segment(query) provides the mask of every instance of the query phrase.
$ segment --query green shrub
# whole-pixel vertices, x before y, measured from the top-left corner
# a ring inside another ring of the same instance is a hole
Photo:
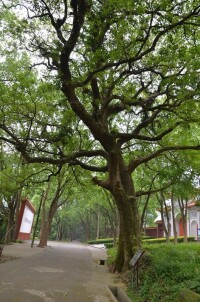
[[[142,240],[153,239],[156,237],[150,236],[142,236]]]
[[[117,253],[117,249],[113,247],[114,248],[109,248],[107,251],[108,257],[106,262],[109,266],[112,265],[116,257]]]
[[[17,240],[13,242],[17,243],[24,243],[24,241],[19,239],[18,238]]]
[[[100,239],[87,241],[88,244],[100,244],[109,243],[113,243],[113,238],[102,238],[104,239]]]
[[[141,241],[144,243],[153,244],[160,243],[164,243],[166,242],[166,238],[151,238],[149,239],[145,239]],[[178,236],[177,238],[177,242],[179,243],[184,242],[184,237],[182,236]],[[190,236],[187,238],[188,242],[193,242],[195,241],[195,237]],[[170,237],[170,242],[174,242],[174,237]]]
[[[100,239],[92,240],[87,241],[88,244],[108,244],[112,243],[113,245],[113,238],[104,238]],[[154,240],[154,238],[149,236],[144,236],[143,235],[142,240]],[[160,238],[163,239],[165,240],[165,238]],[[107,246],[110,247],[110,245]]]
[[[145,253],[140,262],[139,277],[140,281],[140,285],[137,291],[132,286],[132,296],[138,298],[132,301],[140,301],[157,302],[155,301],[165,302],[176,301],[177,295],[181,288],[187,288],[192,290],[197,293],[200,293],[200,245],[196,243],[179,244],[177,245],[162,243],[164,244],[149,244],[145,246]]]
[[[165,243],[166,242],[166,238],[154,238],[152,239],[153,238],[149,239],[142,240],[143,243],[154,244],[161,243]]]
[[[105,247],[108,249],[112,248],[113,247],[113,243],[109,242],[110,243],[104,243]]]

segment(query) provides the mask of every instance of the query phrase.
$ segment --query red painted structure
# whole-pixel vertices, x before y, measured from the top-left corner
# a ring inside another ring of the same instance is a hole
[[[21,240],[29,240],[30,238],[32,228],[34,217],[36,211],[34,207],[28,199],[27,198],[23,200],[22,201],[21,206],[19,214],[19,224],[18,239]]]
[[[161,221],[156,221],[157,226],[155,227],[146,227],[145,230],[145,235],[148,236],[157,238],[161,238],[164,237],[164,233],[162,221],[160,220]]]
[[[183,222],[183,221],[182,217],[179,222],[179,236],[184,236]]]

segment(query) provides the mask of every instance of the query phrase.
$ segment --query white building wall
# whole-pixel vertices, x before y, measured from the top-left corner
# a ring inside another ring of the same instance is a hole
[[[188,211],[189,226],[188,229],[188,236],[194,236],[196,240],[197,238],[197,230],[200,220],[199,220],[200,218],[199,211],[197,211],[197,207],[194,206],[194,207],[189,208]]]
[[[32,211],[31,211],[27,205],[25,207],[23,216],[21,225],[20,229],[20,233],[30,233],[31,231],[33,221],[34,217],[34,215]]]
[[[187,235],[190,236],[194,236],[197,240],[198,238],[196,237],[199,237],[200,238],[200,207],[193,206],[193,207],[188,208],[187,228]],[[178,204],[175,204],[175,212],[176,222],[175,220],[177,233],[179,236],[179,223],[181,216]],[[171,233],[172,238],[174,235],[174,229],[173,225],[172,212],[170,212]],[[167,222],[166,217],[165,220],[165,225]],[[199,236],[197,236],[198,235],[199,233]],[[199,228],[199,232],[198,230]]]
[[[197,234],[198,232],[198,238],[199,236],[198,240],[200,237],[200,209],[198,206],[197,211],[197,221],[198,227],[197,225],[198,230]]]

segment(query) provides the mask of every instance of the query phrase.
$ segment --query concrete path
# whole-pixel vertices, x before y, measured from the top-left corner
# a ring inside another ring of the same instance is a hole
[[[48,247],[41,249],[35,246],[32,249],[28,243],[5,246],[3,251],[3,255],[8,256],[14,256],[20,258],[0,264],[0,302],[74,302],[108,302],[113,301],[110,297],[105,285],[112,285],[112,277],[108,272],[106,266],[99,265],[99,259],[106,259],[106,255],[105,251],[89,247],[86,245],[74,242],[70,243],[49,242]]]

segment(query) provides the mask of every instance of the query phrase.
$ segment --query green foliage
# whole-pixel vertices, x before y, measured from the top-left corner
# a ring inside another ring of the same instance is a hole
[[[166,238],[151,238],[149,239],[145,239],[142,241],[144,245],[145,244],[151,244],[164,243],[166,242]],[[178,236],[177,238],[177,242],[180,243],[184,242],[184,237],[182,236]],[[189,236],[187,238],[188,242],[193,242],[195,241],[195,237]],[[174,237],[170,237],[170,242],[174,242]]]
[[[86,242],[89,244],[99,244],[108,243],[112,243],[113,242],[113,238],[102,238],[104,239],[90,240]]]
[[[70,197],[69,202],[64,206],[60,208],[53,222],[52,231],[54,234],[54,239],[56,238],[55,234],[56,234],[58,226],[58,221],[62,224],[63,232],[63,239],[71,240],[79,238],[81,241],[88,242],[89,239],[91,243],[95,244],[96,240],[91,240],[98,237],[102,238],[112,237],[115,229],[115,208],[111,200],[108,201],[109,196],[97,187],[92,184],[90,180],[90,173],[84,173],[84,176],[78,168],[76,174],[76,181],[71,188],[72,193]],[[99,228],[99,231],[97,235],[97,228]]]
[[[182,243],[178,245],[168,244],[161,244],[145,245],[144,250],[146,251],[140,261],[139,272],[139,286],[137,289],[135,285],[135,280],[132,275],[132,271],[129,271],[123,274],[122,279],[128,284],[128,296],[135,302],[141,302],[145,301],[152,302],[173,302],[177,300],[179,291],[185,288],[192,290],[192,291],[200,294],[200,245],[197,243],[188,243],[186,244]],[[110,267],[112,265],[116,256],[117,252],[116,248],[107,249],[108,257],[107,263]],[[185,300],[189,302],[191,300]]]
[[[102,244],[102,243],[106,246],[104,247],[111,249],[109,248],[113,247],[113,238],[101,238],[103,239],[91,240],[87,241],[88,244]],[[155,239],[151,239],[153,238],[148,236],[143,236],[142,239],[143,242],[148,242],[148,240],[153,240]],[[161,242],[163,242],[162,240]],[[154,243],[153,241],[152,243]],[[157,241],[156,243],[158,243]]]
[[[132,296],[138,298],[132,301],[143,301],[156,302],[154,301],[166,302],[175,301],[180,288],[188,288],[200,294],[200,280],[199,276],[200,272],[200,246],[196,243],[187,243],[189,244],[171,245],[164,244],[160,245],[149,245],[142,259],[139,272],[140,284],[137,291],[132,285]]]
[[[108,266],[113,264],[117,254],[117,249],[115,248],[111,248],[107,250],[108,257],[107,262]]]
[[[113,243],[109,242],[111,243],[108,242],[104,244],[107,250],[108,249],[109,249],[113,247]]]
[[[15,243],[24,243],[24,241],[18,239],[18,240],[15,241]]]

